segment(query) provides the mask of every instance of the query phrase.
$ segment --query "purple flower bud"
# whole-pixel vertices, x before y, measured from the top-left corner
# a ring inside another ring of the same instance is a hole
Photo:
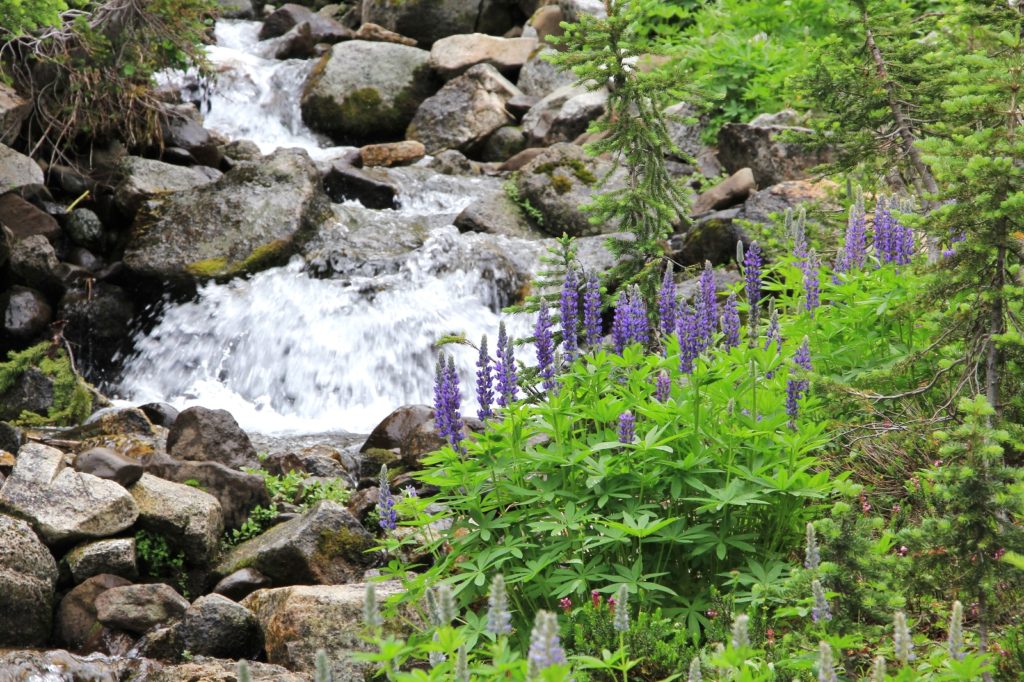
[[[552,325],[546,300],[541,297],[534,332],[534,339],[539,375],[543,380],[544,390],[551,391],[555,389],[554,341],[552,331]]]
[[[761,249],[756,241],[751,243],[750,247],[745,254],[743,266],[746,285],[746,293],[748,301],[752,310],[756,308],[761,297],[761,270],[763,263],[761,255]]]
[[[379,490],[377,508],[380,527],[386,531],[397,529],[397,513],[395,509],[395,499],[390,488],[388,476],[388,471],[386,465],[382,465],[379,476]]]
[[[588,275],[583,298],[583,306],[584,328],[587,346],[593,348],[599,344],[603,335],[601,315],[601,302],[600,285],[597,275],[591,271]]]
[[[528,654],[528,673],[530,678],[534,679],[540,676],[543,670],[566,662],[566,655],[560,643],[559,627],[556,614],[542,610],[537,613],[534,627],[531,634],[531,641]]]
[[[773,308],[770,315],[764,350],[769,350],[773,342],[776,344],[777,352],[781,351],[783,340],[781,335],[778,311]]]
[[[660,328],[666,336],[674,332],[676,328],[676,284],[673,276],[672,263],[668,262],[666,266],[658,298],[658,307]]]
[[[628,290],[621,290],[618,295],[615,306],[612,327],[612,335],[613,345],[616,353],[621,354],[626,346],[631,342],[632,338],[631,332],[632,316],[632,302]]]
[[[456,371],[453,358],[449,356],[447,360],[446,375],[446,385],[447,389],[446,402],[448,417],[447,421],[449,430],[447,437],[453,449],[461,451],[462,445],[464,424],[460,414],[461,402],[461,393],[458,375]]]
[[[862,204],[858,203],[851,207],[846,231],[843,255],[843,272],[861,268],[865,265],[867,243],[865,211]]]
[[[788,424],[789,428],[795,431],[797,427],[796,421],[799,416],[799,402],[802,396],[803,379],[796,379],[791,377],[787,380],[786,393],[786,400],[785,405],[786,413],[789,418]]]
[[[820,262],[814,249],[811,249],[807,257],[801,264],[801,268],[803,272],[803,279],[806,296],[804,306],[813,318],[814,312],[820,305]]]
[[[505,324],[500,322],[498,341],[496,352],[497,356],[496,369],[498,394],[497,401],[499,406],[506,407],[512,404],[516,399],[518,389],[517,384],[517,371],[514,358],[513,343],[507,336]]]
[[[565,362],[570,363],[574,360],[578,346],[579,308],[579,282],[575,269],[569,268],[566,272],[560,299],[560,320],[563,338],[562,342]]]
[[[635,439],[635,418],[632,412],[627,410],[620,415],[618,426],[618,434],[619,442],[625,444],[632,444]]]
[[[649,326],[646,303],[638,286],[634,285],[630,287],[631,314],[630,323],[630,331],[633,342],[647,345],[650,337]]]
[[[494,397],[491,361],[488,354],[487,339],[485,334],[481,340],[478,359],[476,364],[477,370],[477,396],[479,404],[478,416],[481,420],[485,420],[493,416],[492,405]]]
[[[727,350],[740,345],[740,323],[741,325],[736,296],[734,293],[730,293],[725,303],[721,322],[722,331],[724,336],[723,342]]]
[[[697,317],[697,312],[691,307],[685,304],[680,304],[677,317],[678,333],[680,348],[680,371],[685,374],[692,374],[694,363],[701,351]]]
[[[718,326],[717,301],[717,292],[713,269],[709,261],[705,261],[705,265],[700,277],[700,288],[697,302],[699,333],[703,340],[703,347],[708,347]]]
[[[832,619],[830,607],[821,584],[817,579],[812,581],[812,592],[814,600],[814,604],[812,607],[812,618],[813,622],[828,621]]]
[[[876,256],[880,264],[884,264],[895,261],[893,243],[895,222],[886,199],[883,195],[877,200],[875,209],[873,226],[874,230],[874,237],[873,244]]]
[[[665,370],[661,370],[658,374],[656,381],[656,387],[654,396],[657,401],[661,403],[664,403],[668,401],[671,395],[672,382],[670,377]]]

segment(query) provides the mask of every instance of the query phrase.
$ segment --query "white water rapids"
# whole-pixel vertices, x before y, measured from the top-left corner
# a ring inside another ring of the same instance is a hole
[[[424,173],[399,175],[402,207],[396,216],[421,221],[430,228],[426,242],[407,257],[395,273],[368,277],[342,273],[334,280],[309,277],[301,261],[229,283],[202,285],[195,300],[167,305],[156,325],[144,336],[136,339],[136,354],[125,363],[119,394],[133,403],[166,401],[179,408],[195,405],[229,410],[245,430],[264,433],[366,432],[398,405],[431,401],[437,338],[454,331],[476,342],[486,332],[493,345],[499,324],[497,285],[478,271],[467,255],[473,240],[447,224],[480,192],[485,180],[472,178],[423,179]],[[302,147],[318,160],[339,156],[347,148],[330,148],[302,124],[298,104],[302,83],[313,62],[293,60],[281,61],[262,57],[255,22],[219,22],[216,45],[208,53],[219,74],[204,125],[232,139],[250,139],[266,154],[279,147]],[[470,348],[450,346],[463,380],[466,415],[476,412],[471,388],[476,354]],[[525,333],[526,320],[510,321],[517,334]],[[529,250],[525,244],[509,240],[506,248]]]

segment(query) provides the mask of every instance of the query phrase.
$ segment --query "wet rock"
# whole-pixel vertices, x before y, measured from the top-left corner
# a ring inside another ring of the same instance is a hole
[[[430,67],[443,78],[449,80],[463,74],[471,67],[478,64],[489,64],[506,77],[512,77],[519,71],[537,45],[537,38],[503,38],[477,33],[465,35],[455,35],[444,38],[434,43],[430,53]]]
[[[259,33],[259,39],[263,40],[283,36],[302,23],[308,23],[317,42],[329,42],[333,43],[352,38],[352,32],[333,19],[319,14],[304,6],[291,3],[287,3],[282,5],[265,18]]]
[[[33,196],[43,191],[45,183],[43,173],[38,164],[29,157],[19,153],[4,144],[0,144],[0,194],[15,193],[20,196]]]
[[[95,604],[98,621],[105,626],[136,634],[142,634],[155,626],[165,624],[182,616],[189,607],[189,602],[170,586],[163,583],[154,583],[113,587],[104,591],[96,597]]]
[[[81,247],[72,247],[64,261],[77,266],[91,273],[95,273],[102,269],[104,265],[103,261],[89,250]]]
[[[242,658],[248,659],[256,656],[262,648],[262,638],[255,615],[247,608],[221,595],[213,594],[198,598],[185,613],[182,625],[182,635],[186,649],[195,655],[237,659]]]
[[[255,614],[264,636],[268,661],[294,670],[307,671],[313,670],[316,650],[324,648],[330,661],[335,679],[356,680],[369,668],[352,662],[352,652],[368,650],[362,635],[364,627],[361,623],[366,586],[362,582],[344,585],[284,587],[256,592],[242,602]],[[400,593],[402,588],[397,581],[374,583],[378,601]],[[385,626],[388,631],[393,631],[402,622],[410,622],[405,619],[394,619]],[[414,623],[420,619],[409,613]]]
[[[60,263],[53,247],[46,237],[40,234],[35,234],[16,241],[10,255],[10,270],[22,283],[51,295],[60,295],[66,287],[65,281],[69,276],[68,266]]]
[[[224,524],[227,529],[239,528],[245,521],[251,509],[256,506],[268,506],[270,501],[263,480],[259,475],[245,473],[228,467],[217,462],[200,462],[180,461],[158,454],[147,457],[144,466],[147,472],[160,478],[180,483],[191,481],[198,483],[202,490],[217,498],[221,506]]]
[[[53,380],[34,367],[30,367],[15,380],[13,385],[0,395],[0,419],[12,420],[19,418],[23,411],[27,411],[45,415],[53,404],[54,396]]]
[[[348,160],[340,160],[333,163],[323,179],[324,187],[332,201],[339,203],[349,200],[359,201],[364,207],[378,210],[395,208],[398,189],[384,176],[376,174],[371,170],[366,170],[355,167]]]
[[[42,235],[51,243],[56,242],[60,235],[60,227],[55,219],[16,193],[0,196],[0,222],[9,228],[17,241],[33,235]],[[4,168],[0,165],[0,172]]]
[[[160,402],[143,404],[139,408],[153,424],[167,428],[171,427],[179,415],[179,411],[169,404]]]
[[[501,35],[511,28],[519,17],[517,9],[500,0],[406,0],[397,3],[390,0],[362,0],[362,22],[371,22],[414,39],[423,46],[428,47],[437,41],[448,36],[478,32],[496,35]]]
[[[218,16],[227,19],[241,19],[252,20],[258,18],[263,5],[263,1],[249,0],[216,0],[216,4],[218,9]]]
[[[0,144],[12,143],[18,137],[22,124],[31,112],[32,106],[30,101],[22,97],[11,87],[5,84],[0,84]]]
[[[354,40],[335,45],[318,63],[308,77],[303,90],[301,105],[303,119],[312,129],[329,135],[339,142],[364,141],[383,141],[401,139],[418,106],[437,89],[429,68],[429,52],[400,44]]]
[[[116,206],[127,216],[133,218],[146,201],[163,194],[187,190],[211,183],[221,175],[219,171],[211,169],[204,171],[194,168],[175,165],[152,159],[130,156],[121,161],[117,170],[118,181],[114,190],[114,199]]]
[[[105,282],[93,282],[89,285],[69,288],[60,301],[58,309],[60,318],[65,321],[64,336],[73,343],[81,356],[88,358],[110,358],[120,351],[125,351],[130,347],[131,330],[136,310],[131,297],[121,287]]]
[[[713,210],[719,210],[732,207],[744,202],[756,188],[753,174],[747,167],[738,171],[722,182],[700,195],[694,200],[691,210],[691,215],[700,215]]]
[[[191,407],[181,412],[170,429],[167,438],[167,449],[169,454],[177,459],[193,461],[215,461],[235,468],[259,466],[255,450],[247,434],[243,431],[230,413],[225,410]]]
[[[102,250],[105,243],[105,236],[103,223],[97,214],[90,209],[82,208],[76,208],[68,214],[65,230],[74,243],[87,248]]]
[[[136,434],[148,436],[156,435],[153,426],[142,410],[129,407],[121,408],[112,406],[103,408],[95,412],[79,427],[74,430],[75,434],[84,438],[100,435],[108,435],[112,436]]]
[[[604,89],[589,91],[579,86],[571,85],[562,87],[543,98],[523,117],[522,128],[528,139],[529,146],[546,146],[561,142],[573,141],[586,132],[590,122],[605,114],[608,94]]]
[[[337,584],[359,579],[374,558],[366,551],[376,544],[373,538],[346,508],[331,501],[323,500],[312,507],[301,516],[273,527],[261,535],[235,547],[215,570],[220,575],[227,575],[245,567],[254,567],[279,585],[310,583]]]
[[[170,118],[163,124],[162,131],[165,148],[179,148],[185,150],[194,162],[213,168],[218,168],[221,158],[221,153],[210,133],[197,121],[191,117],[194,110],[189,106],[188,115]]]
[[[734,172],[746,166],[751,169],[758,186],[765,187],[789,180],[796,180],[805,178],[810,168],[830,161],[832,152],[828,149],[815,149],[793,142],[784,142],[776,138],[783,132],[812,132],[807,129],[792,125],[796,116],[791,112],[783,112],[772,117],[758,117],[749,124],[731,123],[724,125],[718,132],[718,158],[727,171]]]
[[[136,560],[136,545],[134,537],[101,540],[80,545],[72,550],[64,557],[75,583],[81,583],[90,578],[104,574],[110,574],[134,580],[138,575]]]
[[[103,644],[104,634],[111,632],[98,622],[95,602],[98,596],[109,589],[131,585],[130,581],[117,575],[101,574],[89,578],[68,592],[61,601],[57,611],[54,633],[57,643],[68,648],[85,653],[105,650]]]
[[[481,64],[472,67],[464,74],[447,83],[441,90],[421,104],[406,133],[407,138],[421,141],[430,155],[446,149],[458,149],[465,152],[478,144],[494,131],[510,122],[510,117],[505,108],[505,103],[511,98],[522,93],[492,66]]]
[[[0,515],[0,646],[42,646],[46,644],[50,636],[54,591],[58,576],[58,570],[55,560],[27,523],[5,515]]]
[[[92,179],[75,169],[61,164],[50,164],[45,173],[49,187],[58,189],[63,193],[77,198],[86,192],[94,192],[97,184]]]
[[[363,146],[358,152],[363,166],[367,167],[407,165],[422,159],[426,153],[423,144],[414,140],[406,140],[401,142],[387,143]]]
[[[546,47],[534,53],[522,67],[516,84],[525,95],[543,98],[562,88],[572,86],[576,83],[577,78],[570,70],[561,68],[548,61],[546,57],[555,54],[556,50],[550,47]]]
[[[0,294],[0,323],[4,339],[14,339],[22,342],[32,340],[46,331],[53,318],[53,311],[43,294],[31,288],[15,285]]]
[[[252,161],[259,160],[263,155],[258,145],[250,140],[241,139],[243,140],[234,140],[225,145],[223,149],[224,155],[233,162],[242,161]]]
[[[461,152],[453,149],[449,149],[439,153],[430,162],[429,167],[439,173],[447,175],[476,175],[480,174],[479,168]]]
[[[566,21],[573,23],[578,22],[581,15],[590,15],[599,18],[606,18],[607,14],[603,0],[558,0],[558,4],[562,11]]]
[[[267,588],[272,585],[272,581],[258,570],[251,568],[243,568],[232,573],[220,580],[213,589],[214,593],[219,594],[236,601],[240,601],[257,590]]]
[[[480,158],[486,162],[503,162],[520,152],[526,147],[526,137],[520,127],[507,125],[493,132],[485,141],[480,151]]]
[[[504,192],[496,192],[475,200],[456,217],[454,224],[462,232],[478,232],[490,234],[497,234],[526,239],[540,239],[546,236],[531,224],[522,211]]]
[[[216,497],[194,487],[165,480],[145,473],[129,490],[139,508],[139,526],[166,537],[184,552],[186,560],[193,566],[204,566],[213,560],[217,553],[224,526],[220,504]]]
[[[581,147],[572,144],[560,143],[546,149],[520,171],[517,182],[518,193],[544,216],[541,228],[553,236],[560,236],[562,232],[578,237],[613,232],[618,228],[613,224],[591,225],[588,214],[579,208],[593,201],[598,179],[606,177],[611,169],[610,161],[589,156]],[[600,191],[607,192],[623,186],[624,174],[620,169],[613,174]]]
[[[319,17],[313,21],[303,21],[291,29],[283,36],[274,40],[279,44],[274,53],[276,59],[306,59],[314,57],[319,57],[326,53],[330,44],[334,44],[344,40],[351,40],[353,35],[350,29],[333,20]]]
[[[40,444],[30,443],[20,448],[14,469],[0,490],[0,509],[26,519],[48,544],[57,545],[85,539],[106,537],[131,527],[140,512],[130,494],[118,484],[67,468],[61,451]]]
[[[319,173],[304,150],[280,149],[257,162],[241,162],[214,183],[166,195],[152,201],[136,216],[124,257],[124,264],[138,275],[183,284],[193,284],[199,280],[257,271],[286,262],[299,246],[315,233],[328,214],[329,202],[322,189]]]
[[[433,420],[433,409],[426,405],[406,405],[397,408],[380,422],[373,430],[361,447],[360,452],[365,452],[372,449],[381,449],[385,450],[400,448],[404,442],[420,424]]]
[[[362,24],[353,36],[354,39],[375,42],[386,42],[410,46],[417,46],[417,41],[385,28],[372,22],[367,22]]]
[[[136,461],[122,455],[115,451],[108,448],[97,447],[84,451],[76,456],[74,464],[75,469],[81,473],[87,473],[102,479],[113,481],[126,488],[130,487],[143,476],[143,467]]]

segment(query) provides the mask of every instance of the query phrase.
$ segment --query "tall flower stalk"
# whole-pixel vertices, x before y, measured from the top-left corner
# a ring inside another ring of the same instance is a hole
[[[552,391],[556,388],[555,375],[554,340],[550,315],[546,300],[541,298],[534,331],[534,341],[538,366],[538,373],[543,381],[543,386],[546,391]]]
[[[746,251],[743,260],[743,267],[747,300],[751,308],[752,315],[756,316],[756,310],[761,298],[761,280],[763,263],[760,246],[755,240]]]
[[[477,363],[476,383],[477,395],[479,406],[477,414],[481,420],[485,420],[493,416],[492,406],[494,398],[492,367],[492,363],[488,353],[487,335],[481,338]]]
[[[562,332],[562,343],[564,360],[567,364],[572,363],[578,350],[579,318],[579,280],[575,269],[570,267],[566,272],[560,298],[560,321]]]
[[[497,402],[499,406],[506,407],[510,405],[516,400],[518,389],[518,383],[517,370],[515,362],[513,344],[507,334],[505,323],[501,322],[499,326],[499,333],[496,351],[497,360],[495,371],[498,391]]]
[[[600,344],[603,334],[601,314],[601,297],[599,280],[596,273],[590,272],[587,277],[583,297],[583,317],[585,340],[588,347],[593,348]]]

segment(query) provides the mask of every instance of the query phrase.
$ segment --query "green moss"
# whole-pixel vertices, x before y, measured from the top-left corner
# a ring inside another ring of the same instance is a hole
[[[555,192],[561,195],[571,191],[573,184],[571,179],[561,174],[552,174],[551,179],[551,185]]]
[[[534,169],[534,173],[547,175],[554,180],[554,172],[562,168],[568,168],[576,178],[585,185],[590,186],[597,182],[597,178],[582,160],[576,159],[563,159],[563,160],[541,164]]]
[[[318,554],[327,559],[342,558],[354,558],[362,555],[373,546],[374,542],[368,541],[365,536],[356,533],[347,528],[340,528],[332,531],[323,531],[318,538],[317,543]]]
[[[384,465],[388,466],[389,471],[397,471],[401,470],[393,465],[400,460],[400,456],[389,450],[378,448],[371,448],[362,453],[363,459],[367,466],[373,470],[377,470]]]
[[[383,101],[377,89],[370,87],[353,90],[342,102],[339,109],[339,118],[347,134],[364,135],[370,135],[379,127],[392,127],[393,112],[382,106]]]
[[[256,272],[265,268],[276,264],[284,260],[287,255],[290,248],[290,244],[289,240],[279,239],[256,248],[252,252],[240,265],[240,269],[246,272]]]
[[[6,362],[0,363],[0,396],[11,389],[25,371],[34,366],[53,382],[53,402],[46,415],[25,411],[13,423],[24,425],[73,425],[82,423],[92,411],[93,397],[88,385],[74,370],[64,348],[50,342],[43,342],[22,351],[10,353]]]
[[[210,258],[192,263],[186,266],[186,271],[197,277],[201,277],[212,278],[226,274],[229,270],[228,261],[224,258]]]

